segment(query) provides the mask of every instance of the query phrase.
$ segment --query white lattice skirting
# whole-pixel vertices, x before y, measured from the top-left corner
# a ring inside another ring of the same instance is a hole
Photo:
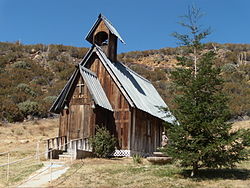
[[[144,157],[150,156],[150,154],[148,153],[138,151],[128,150],[115,150],[115,151],[112,155],[112,156],[117,157],[131,157],[136,154],[141,156]]]
[[[118,157],[130,157],[131,155],[131,151],[129,150],[115,150],[115,153],[114,151],[113,156]]]

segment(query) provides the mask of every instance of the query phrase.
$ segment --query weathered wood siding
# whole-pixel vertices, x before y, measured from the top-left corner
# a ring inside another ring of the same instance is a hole
[[[93,60],[89,62],[86,66],[88,68],[92,71],[96,73],[99,80],[109,100],[114,111],[113,117],[113,121],[116,121],[112,123],[110,123],[115,125],[116,133],[119,143],[119,147],[122,149],[129,149],[129,142],[128,140],[129,136],[130,116],[130,112],[129,105],[114,81],[109,74],[99,59],[93,59]]]
[[[60,113],[59,122],[59,137],[62,136],[66,136],[67,134],[68,126],[69,112],[68,110],[64,110]]]
[[[60,136],[66,136],[70,139],[82,138],[88,137],[93,135],[95,127],[94,128],[95,122],[95,115],[92,108],[93,101],[88,89],[82,78],[81,78],[79,73],[75,83],[73,85],[72,89],[68,98],[69,103],[68,106],[69,110],[64,110],[60,115],[59,137]]]
[[[147,153],[151,153],[155,151],[159,146],[160,148],[160,142],[161,136],[163,129],[162,120],[140,110],[136,109],[134,109],[132,113],[131,134],[131,150],[143,152]]]
[[[103,46],[102,46],[99,44],[97,45],[101,46],[101,47],[107,56],[110,60],[115,62],[117,59],[117,37],[109,31],[109,30],[103,21],[101,21],[98,27],[95,31],[93,37],[93,41],[95,41],[95,37],[98,33],[103,32],[105,32],[108,36],[108,42],[107,40],[108,44]]]

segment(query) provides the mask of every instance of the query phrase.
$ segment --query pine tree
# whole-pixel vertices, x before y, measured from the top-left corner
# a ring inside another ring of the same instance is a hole
[[[226,121],[230,116],[227,104],[227,97],[222,93],[223,81],[220,76],[220,69],[214,65],[215,56],[215,52],[209,52],[202,54],[203,47],[201,41],[209,34],[209,30],[202,31],[198,25],[198,21],[201,17],[200,10],[192,6],[185,17],[190,22],[186,23],[181,22],[181,25],[191,30],[190,35],[185,35],[174,33],[174,36],[182,42],[186,47],[191,55],[178,58],[179,66],[176,70],[172,72],[172,79],[176,90],[175,101],[177,107],[174,113],[177,119],[176,123],[169,128],[168,135],[170,143],[167,149],[167,153],[176,159],[180,160],[182,165],[186,167],[191,166],[192,170],[191,176],[195,175],[200,167],[208,167],[215,168],[224,166],[231,167],[237,162],[244,159],[244,147],[237,132],[230,132],[232,125]]]

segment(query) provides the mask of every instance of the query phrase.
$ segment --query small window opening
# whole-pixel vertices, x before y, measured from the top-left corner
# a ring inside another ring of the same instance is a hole
[[[95,44],[97,44],[99,46],[103,46],[108,45],[108,34],[105,32],[102,31],[98,33],[95,35],[95,42],[94,40]]]

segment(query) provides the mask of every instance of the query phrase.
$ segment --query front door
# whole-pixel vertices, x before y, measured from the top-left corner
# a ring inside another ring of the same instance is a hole
[[[71,105],[70,108],[69,114],[70,113],[69,129],[68,133],[69,133],[68,137],[70,140],[75,139],[82,138],[83,128],[82,126],[84,117],[83,118],[84,110],[84,105]]]

